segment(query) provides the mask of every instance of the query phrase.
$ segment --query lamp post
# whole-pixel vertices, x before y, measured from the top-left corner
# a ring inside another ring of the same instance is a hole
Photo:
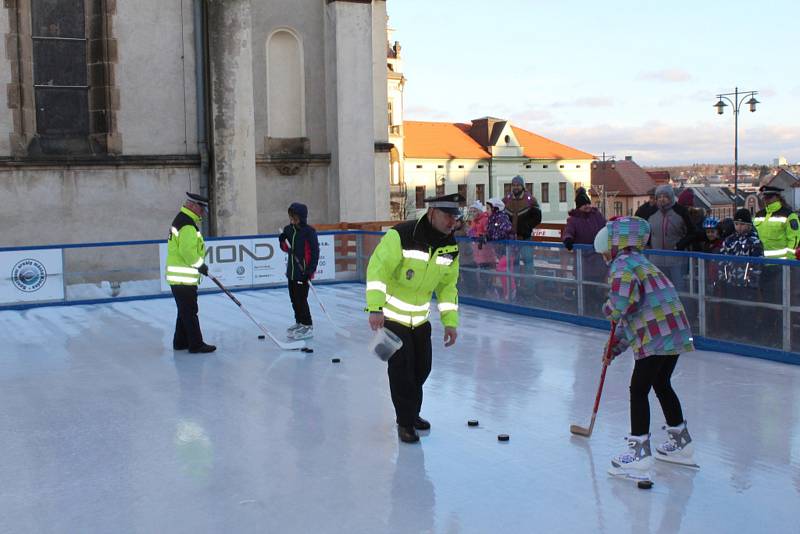
[[[733,107],[735,122],[734,179],[734,189],[733,210],[735,214],[737,208],[738,188],[738,117],[741,105],[745,103],[749,106],[751,112],[756,112],[756,104],[761,103],[754,97],[759,91],[747,91],[739,92],[737,86],[734,93],[717,94],[718,102],[713,106],[717,108],[717,113],[721,116],[724,112],[724,108],[728,106],[725,101],[729,102]],[[748,97],[751,98],[745,102]]]

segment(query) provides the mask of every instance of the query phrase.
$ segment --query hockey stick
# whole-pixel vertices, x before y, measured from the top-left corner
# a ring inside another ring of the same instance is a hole
[[[327,311],[317,293],[314,285],[312,284],[309,278],[308,283],[320,307],[333,327],[336,334],[340,335],[347,338],[351,336],[350,332],[338,326],[334,321]]]
[[[209,278],[243,311],[252,322],[278,346],[284,350],[298,350],[305,347],[305,342],[301,341],[286,343],[279,340],[271,333],[250,314],[236,297],[226,288],[222,284],[217,278],[210,274],[209,273]]]
[[[590,424],[588,428],[577,425],[570,425],[570,432],[577,435],[589,438],[592,433],[598,411],[605,378],[611,351],[613,341],[617,325],[616,322],[612,322],[611,330],[608,343],[606,348],[601,375],[594,405],[593,411]]]
[[[307,281],[309,286],[313,293],[315,298],[326,317],[333,327],[336,334],[340,335],[347,338],[350,338],[350,332],[338,326],[327,311],[317,293],[315,287],[312,283],[310,277]],[[300,263],[296,256],[289,251],[289,254],[295,261],[297,265],[301,270],[305,270]]]

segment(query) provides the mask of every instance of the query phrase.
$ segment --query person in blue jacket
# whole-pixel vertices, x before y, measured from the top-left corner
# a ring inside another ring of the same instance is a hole
[[[295,340],[306,339],[313,337],[313,325],[308,303],[309,281],[313,279],[317,267],[319,256],[319,247],[316,230],[311,226],[307,224],[308,210],[306,205],[294,202],[288,209],[290,224],[285,227],[279,237],[280,248],[289,255],[286,272],[289,294],[295,317],[295,324],[287,330],[288,337]]]

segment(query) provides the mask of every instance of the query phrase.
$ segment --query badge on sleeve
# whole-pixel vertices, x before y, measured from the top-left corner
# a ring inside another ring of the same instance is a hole
[[[413,269],[408,269],[406,273],[406,278],[407,280],[411,280],[414,276],[414,274],[415,274]]]
[[[798,225],[798,220],[796,219],[792,219],[790,222],[790,226],[793,231],[797,231],[799,226]]]

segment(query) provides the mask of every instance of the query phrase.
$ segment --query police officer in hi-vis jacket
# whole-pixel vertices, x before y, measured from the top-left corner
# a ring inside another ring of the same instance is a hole
[[[435,291],[441,321],[445,328],[444,337],[445,348],[453,345],[457,337],[458,315],[458,295],[456,285],[459,273],[458,246],[453,234],[464,198],[457,193],[426,199],[429,209],[419,220],[400,223],[385,234],[371,256],[367,272],[366,301],[370,327],[374,330],[384,327],[396,334],[403,342],[402,346],[388,361],[388,373],[392,400],[395,408],[399,439],[411,444],[420,440],[416,430],[427,430],[432,425],[420,416],[423,396],[423,386],[430,372],[432,360],[430,313],[432,295]]]

